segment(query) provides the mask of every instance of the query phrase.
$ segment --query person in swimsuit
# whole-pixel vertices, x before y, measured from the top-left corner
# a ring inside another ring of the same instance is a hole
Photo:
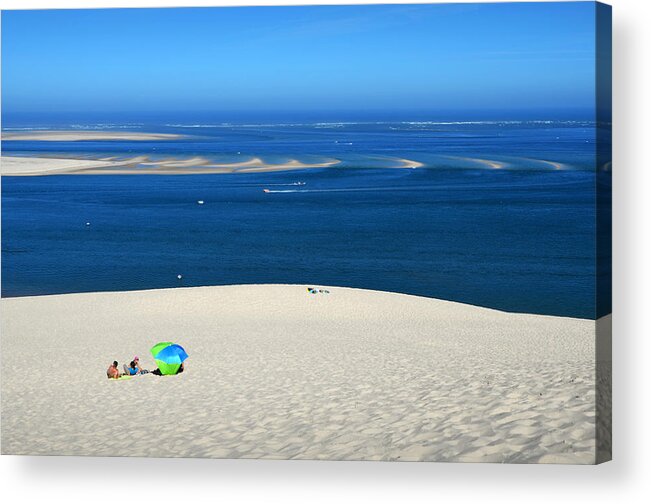
[[[118,362],[114,361],[109,367],[107,370],[107,377],[110,379],[117,379],[121,376],[120,375],[118,368]]]

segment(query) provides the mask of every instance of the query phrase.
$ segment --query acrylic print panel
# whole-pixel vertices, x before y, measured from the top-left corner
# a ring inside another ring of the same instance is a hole
[[[3,454],[594,464],[610,459],[610,186],[610,7],[592,2],[6,11],[2,13],[2,450]]]

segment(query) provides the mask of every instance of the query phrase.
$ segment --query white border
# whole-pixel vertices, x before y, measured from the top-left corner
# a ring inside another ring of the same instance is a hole
[[[651,380],[646,361],[651,353],[649,319],[651,300],[647,289],[651,257],[649,234],[651,189],[649,151],[649,89],[650,9],[648,0],[611,0],[614,7],[614,155],[614,461],[600,466],[517,466],[450,464],[269,461],[224,460],[182,460],[0,456],[0,496],[7,502],[75,502],[84,501],[207,502],[316,503],[347,502],[400,503],[412,501],[463,503],[498,503],[645,502],[651,493],[651,441]],[[1,9],[175,6],[187,6],[176,0],[0,0]],[[186,5],[214,5],[345,4],[351,2],[332,0],[313,2],[261,0],[224,2],[193,0]],[[353,3],[429,3],[414,1],[372,2],[359,0]]]

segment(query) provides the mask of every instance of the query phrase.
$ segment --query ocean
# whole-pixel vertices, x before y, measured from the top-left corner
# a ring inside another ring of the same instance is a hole
[[[176,133],[188,136],[173,141],[2,141],[2,155],[101,158],[146,155],[151,159],[204,157],[219,162],[237,162],[257,156],[272,164],[294,159],[307,163],[331,158],[342,161],[333,167],[259,173],[176,175],[58,175],[2,178],[2,297],[216,285],[273,283],[339,286],[381,290],[445,299],[508,311],[591,318],[610,312],[609,299],[596,306],[596,184],[610,184],[609,171],[596,170],[595,123],[575,120],[460,121],[391,121],[267,122],[233,123],[178,121],[156,123],[10,124],[4,131],[23,131],[54,128]],[[599,211],[609,212],[610,200],[603,200]],[[422,168],[409,168],[405,160],[424,164]]]

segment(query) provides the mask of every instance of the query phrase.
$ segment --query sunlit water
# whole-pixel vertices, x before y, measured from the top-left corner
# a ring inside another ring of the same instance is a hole
[[[2,296],[7,296],[228,284],[289,283],[358,287],[428,296],[513,311],[593,318],[610,307],[595,307],[595,185],[594,126],[586,122],[445,124],[399,122],[378,124],[218,125],[201,126],[129,125],[132,130],[171,132],[193,135],[176,141],[146,142],[99,141],[83,142],[3,141],[4,155],[61,155],[91,157],[141,155],[185,158],[200,155],[223,163],[258,156],[270,162],[296,158],[307,162],[331,157],[343,161],[336,167],[282,172],[175,176],[69,175],[38,177],[2,177]],[[423,162],[426,168],[391,169],[397,158]]]

